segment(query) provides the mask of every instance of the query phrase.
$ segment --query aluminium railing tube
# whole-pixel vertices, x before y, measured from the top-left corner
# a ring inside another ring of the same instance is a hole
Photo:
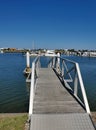
[[[84,101],[84,102],[86,109],[87,113],[90,114],[90,110],[87,98],[84,86],[81,74],[80,69],[78,63],[76,63],[76,66],[78,77],[80,84],[81,89]]]
[[[39,61],[39,57],[36,57],[34,61],[32,62],[32,66],[31,79],[30,92],[29,106],[29,121],[30,119],[31,114],[32,116],[33,110],[33,102],[34,96],[35,82],[35,76],[36,72],[35,74],[36,68],[37,67],[39,67],[37,62],[39,62],[38,59]],[[37,64],[37,65],[36,66],[36,64]]]

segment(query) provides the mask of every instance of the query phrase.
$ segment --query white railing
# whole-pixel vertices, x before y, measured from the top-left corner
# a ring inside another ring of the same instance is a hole
[[[29,120],[31,115],[32,115],[33,111],[33,105],[34,93],[36,81],[36,79],[38,75],[38,69],[40,66],[40,57],[36,57],[34,61],[32,62],[32,66],[31,79],[30,93],[29,106]]]
[[[51,59],[49,63],[49,67],[52,67],[56,72],[61,80],[64,84],[67,89],[70,89],[71,92],[75,97],[83,106],[88,114],[90,114],[90,110],[86,94],[83,81],[82,78],[79,66],[79,64],[73,61],[63,58],[57,57],[55,57]],[[78,95],[79,91],[81,91],[82,98],[79,96]]]

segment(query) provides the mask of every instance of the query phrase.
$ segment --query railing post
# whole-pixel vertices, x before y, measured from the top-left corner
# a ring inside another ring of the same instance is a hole
[[[52,67],[54,68],[55,66],[55,58],[54,56],[53,61]]]
[[[50,62],[49,66],[51,69],[52,65],[52,62]]]
[[[64,64],[63,63],[64,61],[62,59],[62,77],[64,77]]]
[[[29,52],[27,52],[26,55],[26,60],[27,68],[30,68],[30,59]]]
[[[57,58],[58,62],[58,66],[60,66],[60,53],[58,53],[58,60]]]
[[[78,81],[77,72],[75,72],[75,76],[74,85],[74,95],[77,96],[78,92]]]
[[[83,81],[81,75],[81,74],[78,63],[76,63],[76,65],[78,76],[80,83],[82,94],[84,101],[85,107],[88,114],[90,114],[90,110],[87,98],[84,86]]]
[[[57,62],[56,69],[59,74],[60,72],[60,53],[58,53]]]
[[[37,66],[37,68],[35,65],[36,70],[35,68],[36,76],[38,76],[38,72],[40,67],[40,57],[38,57]]]
[[[30,97],[29,106],[29,119],[30,117],[33,112],[33,105],[34,91],[34,79],[35,67],[35,63],[33,61],[32,66],[31,79],[30,93]]]

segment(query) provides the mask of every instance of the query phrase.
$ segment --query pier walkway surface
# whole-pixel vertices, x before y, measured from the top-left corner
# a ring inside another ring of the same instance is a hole
[[[34,92],[33,105],[32,109],[32,113],[30,116],[30,130],[95,130],[95,128],[90,116],[86,111],[76,99],[68,90],[61,82],[57,75],[52,68],[38,68],[38,75],[35,86]]]
[[[38,80],[37,81],[35,93],[33,105],[33,114],[52,114],[69,113],[79,113],[83,112],[83,113],[85,112],[83,108],[80,105],[68,92],[63,86],[54,72],[51,68],[40,68],[38,74],[39,72],[38,76]]]

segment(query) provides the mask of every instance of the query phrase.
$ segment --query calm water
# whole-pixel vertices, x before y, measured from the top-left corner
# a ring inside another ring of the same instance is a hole
[[[21,54],[13,54],[9,53],[11,54],[0,54],[0,113],[7,112],[26,112],[28,111],[29,95],[29,86],[25,81],[26,79],[23,74],[23,71],[26,65],[26,61],[25,57]],[[91,110],[96,110],[96,97],[95,99],[96,93],[96,58],[77,57],[74,56],[69,56],[68,59],[71,59],[79,63],[83,79],[86,90],[88,97],[88,98],[90,105]],[[47,67],[46,66],[45,62],[47,62],[48,64],[49,58],[46,59],[44,58],[41,59],[42,65],[43,67]],[[33,60],[32,58],[31,61]]]
[[[23,71],[25,67],[25,63],[26,61],[24,56],[21,55],[23,54],[14,54],[8,53],[10,54],[0,54],[0,112],[24,112],[28,111],[28,107],[29,93],[28,91],[29,89],[26,84],[24,74],[23,76]]]

